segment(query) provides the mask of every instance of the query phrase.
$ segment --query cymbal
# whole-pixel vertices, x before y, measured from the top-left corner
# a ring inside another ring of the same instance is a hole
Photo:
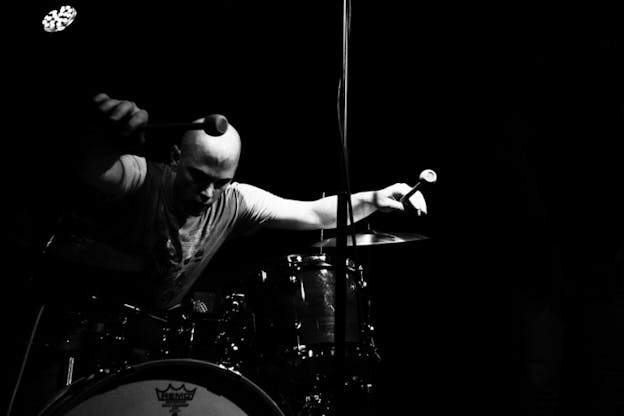
[[[389,244],[402,243],[429,239],[430,238],[420,234],[408,233],[391,233],[393,234],[377,232],[372,230],[368,230],[363,232],[355,234],[356,246],[365,246]],[[321,241],[314,244],[313,247],[336,247],[336,238],[330,238]],[[353,246],[353,239],[351,235],[347,235],[347,246]]]

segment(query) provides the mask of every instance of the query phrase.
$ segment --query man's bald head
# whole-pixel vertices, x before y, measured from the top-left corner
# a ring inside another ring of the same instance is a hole
[[[204,130],[189,131],[183,136],[178,153],[173,155],[177,165],[173,188],[174,199],[180,213],[187,215],[199,215],[211,206],[220,197],[234,177],[238,165],[241,148],[241,142],[237,131],[230,124],[222,136],[210,136]],[[203,122],[202,118],[195,122]]]
[[[220,136],[213,136],[209,135],[203,130],[192,130],[185,133],[181,141],[181,158],[182,162],[189,159],[196,163],[204,163],[216,168],[225,168],[227,169],[238,166],[241,149],[241,142],[239,134],[233,126],[229,125],[225,133]],[[202,118],[194,121],[194,123],[203,123],[204,119]]]

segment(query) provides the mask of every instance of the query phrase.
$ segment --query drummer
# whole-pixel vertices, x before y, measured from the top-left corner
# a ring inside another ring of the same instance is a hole
[[[260,188],[234,181],[241,151],[241,141],[237,131],[232,125],[212,135],[202,130],[192,130],[183,135],[173,150],[169,165],[149,160],[132,152],[143,143],[142,131],[148,120],[148,113],[131,101],[117,99],[101,93],[92,97],[93,125],[78,135],[73,171],[88,191],[89,198],[85,198],[61,219],[46,249],[47,266],[59,269],[46,272],[47,276],[63,276],[62,280],[44,279],[42,292],[45,302],[64,306],[96,295],[100,302],[140,305],[144,310],[165,311],[179,304],[195,284],[217,251],[228,239],[265,226],[293,230],[327,229],[336,227],[337,196],[331,196],[312,201],[301,201],[282,198]],[[380,190],[355,193],[351,197],[354,220],[358,221],[377,211],[403,211],[406,203],[399,200],[412,190],[406,183],[396,183]],[[41,368],[48,372],[48,376],[35,375],[21,390],[29,398],[20,404],[36,409],[59,388],[59,384],[43,382],[51,374],[67,375],[55,364],[48,370],[44,361]],[[408,200],[419,213],[427,213],[427,206],[421,193],[417,192]],[[53,330],[61,333],[65,318],[51,318]]]
[[[141,129],[148,121],[148,113],[130,101],[117,99],[101,93],[93,97],[92,104],[100,122],[78,142],[83,146],[79,151],[74,170],[78,177],[91,188],[96,196],[92,205],[82,207],[81,213],[65,218],[50,249],[67,260],[81,262],[122,273],[139,272],[141,277],[124,278],[124,287],[113,286],[109,292],[129,297],[156,309],[166,309],[178,304],[193,286],[217,251],[227,239],[260,227],[269,227],[296,230],[327,229],[336,227],[336,195],[312,201],[302,201],[282,198],[252,185],[234,182],[241,151],[241,140],[236,129],[229,124],[223,134],[212,136],[201,130],[189,130],[173,148],[171,164],[157,163],[133,154],[128,150],[143,140]],[[355,222],[377,211],[403,211],[406,206],[401,200],[412,188],[404,183],[396,183],[380,190],[355,193],[351,198]],[[419,214],[428,212],[422,193],[416,192],[409,200]],[[87,281],[91,289],[96,282]]]

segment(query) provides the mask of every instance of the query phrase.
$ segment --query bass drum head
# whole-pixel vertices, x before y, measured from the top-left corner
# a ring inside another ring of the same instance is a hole
[[[267,394],[251,381],[243,376],[214,364],[208,362],[188,359],[152,361],[136,365],[113,374],[82,379],[71,385],[41,411],[40,416],[66,415],[71,416],[159,416],[197,416],[201,415],[222,416],[284,416],[278,406]]]

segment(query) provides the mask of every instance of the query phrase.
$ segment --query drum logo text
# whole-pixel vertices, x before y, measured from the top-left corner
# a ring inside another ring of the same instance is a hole
[[[171,382],[166,389],[162,390],[157,388],[155,389],[158,401],[164,402],[161,407],[171,407],[170,412],[173,415],[179,415],[179,407],[187,407],[189,401],[193,400],[197,388],[193,389],[187,389],[184,383],[177,388],[173,387]]]

